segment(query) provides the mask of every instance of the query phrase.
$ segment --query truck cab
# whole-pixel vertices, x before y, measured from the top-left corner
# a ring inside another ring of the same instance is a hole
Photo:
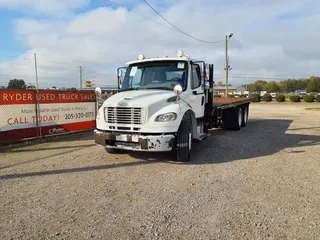
[[[127,63],[127,67],[118,69],[118,81],[119,91],[107,99],[97,111],[96,126],[94,133],[95,142],[104,147],[110,153],[116,153],[122,150],[159,152],[172,151],[178,161],[190,161],[192,141],[205,139],[208,135],[208,129],[212,127],[213,91],[213,65],[209,65],[202,61],[195,60],[184,55],[182,51],[178,51],[177,57],[149,58],[139,55],[138,59]],[[97,96],[101,95],[101,89],[97,88],[96,92]]]

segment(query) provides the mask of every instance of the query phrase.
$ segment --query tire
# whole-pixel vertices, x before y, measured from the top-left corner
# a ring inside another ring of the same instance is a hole
[[[241,115],[243,115],[242,119],[242,123],[241,127],[245,127],[247,125],[248,117],[248,107],[246,106],[242,108],[243,114]]]
[[[236,107],[238,108],[229,109],[225,110],[224,117],[223,115],[224,126],[226,129],[231,130],[237,131],[241,129],[242,124],[243,114],[242,108]]]
[[[191,133],[191,120],[187,114],[183,119],[178,130],[176,138],[174,151],[175,155],[177,161],[182,162],[186,162],[190,161],[191,155],[192,134]]]
[[[117,154],[121,153],[121,150],[119,149],[109,148],[105,147],[105,151],[110,154]]]

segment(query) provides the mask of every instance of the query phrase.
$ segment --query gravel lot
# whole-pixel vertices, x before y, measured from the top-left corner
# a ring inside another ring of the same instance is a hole
[[[67,137],[64,141],[56,141],[16,148],[0,153],[0,239],[320,239],[320,111],[304,110],[311,104],[251,104],[250,119],[247,127],[238,132],[219,130],[212,131],[210,138],[194,145],[192,161],[186,164],[174,162],[165,154],[130,154],[109,155],[100,146],[95,146],[92,140],[92,133],[85,133]],[[311,105],[320,107],[320,104]]]

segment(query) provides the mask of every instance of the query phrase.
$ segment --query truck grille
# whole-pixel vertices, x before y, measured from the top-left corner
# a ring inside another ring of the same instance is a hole
[[[133,108],[129,107],[106,107],[104,111],[105,115],[105,120],[107,123],[122,124],[135,124],[139,125],[140,124],[144,124],[145,116],[145,112],[143,108],[139,108],[137,107]]]

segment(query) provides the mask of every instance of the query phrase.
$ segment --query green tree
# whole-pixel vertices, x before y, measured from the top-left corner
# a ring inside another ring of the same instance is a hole
[[[30,85],[26,86],[26,89],[35,89],[37,88],[33,85]]]
[[[10,89],[26,89],[26,85],[24,80],[22,79],[13,79],[9,81],[8,86],[7,88]]]
[[[299,79],[298,81],[297,79],[296,87],[297,89],[295,90],[301,90],[299,89],[304,90],[305,90],[307,86],[308,80],[309,79]]]
[[[252,101],[254,102],[260,102],[261,100],[261,96],[258,94],[252,94],[248,97],[254,100]]]
[[[296,80],[294,79],[288,79],[286,82],[286,88],[287,92],[295,92],[296,89],[297,91],[296,84]]]
[[[276,82],[277,81],[273,81],[271,82],[267,82],[265,85],[264,90],[270,93],[275,92],[279,92],[280,90],[280,88]]]
[[[267,82],[262,80],[256,80],[252,85],[251,83],[248,87],[248,90],[252,92],[258,91],[262,91],[264,89]]]
[[[218,81],[217,84],[217,86],[223,86],[224,85],[222,81]]]
[[[277,84],[279,88],[279,91],[283,93],[291,93],[301,89],[301,90],[305,90],[307,85],[307,79],[287,79],[289,80],[285,80],[281,81],[278,83]]]
[[[248,90],[251,92],[257,92],[261,91],[274,92],[289,93],[293,93],[297,90],[307,90],[307,92],[320,92],[320,77],[311,76],[310,79],[306,79],[302,78],[298,79],[290,79],[279,81],[281,82],[273,81],[268,82],[261,80],[257,80],[253,83],[248,85]]]
[[[307,83],[307,84],[306,88],[307,92],[320,92],[320,78],[318,77],[311,76]]]

